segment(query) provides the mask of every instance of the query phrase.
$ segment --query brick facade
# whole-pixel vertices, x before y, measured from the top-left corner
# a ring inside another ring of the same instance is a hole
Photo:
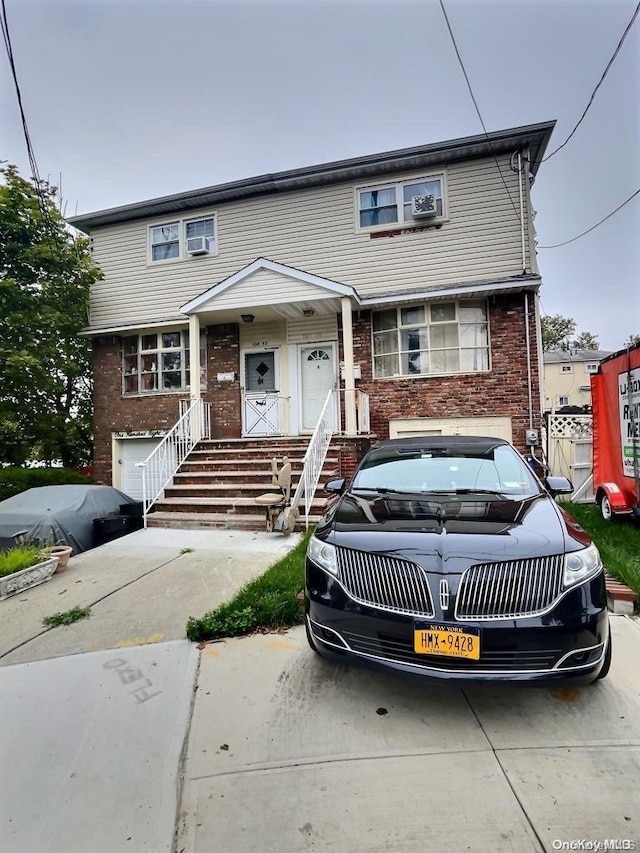
[[[371,331],[371,312],[354,312],[354,360],[361,365],[362,379],[355,384],[370,396],[371,432],[381,439],[389,436],[388,421],[397,418],[493,417],[506,416],[511,417],[514,443],[525,452],[524,436],[529,424],[529,416],[524,295],[489,297],[491,368],[490,372],[457,376],[374,380],[372,376]],[[94,381],[94,471],[98,480],[110,484],[112,433],[170,429],[178,418],[179,400],[188,398],[187,394],[162,394],[125,397],[122,393],[122,358],[120,337],[94,338],[93,347]],[[212,403],[212,438],[236,438],[241,436],[240,350],[238,324],[210,326],[207,330],[207,390],[202,397]],[[534,306],[530,297],[531,386],[534,428],[540,429],[539,381]],[[369,443],[366,438],[359,442],[345,442],[340,455],[340,476],[350,476]],[[218,373],[234,373],[234,382],[217,382]],[[340,360],[344,355],[340,343]]]
[[[373,379],[371,324],[370,312],[354,313],[354,360],[361,365],[362,379],[355,385],[370,396],[371,431],[381,439],[389,437],[388,420],[399,418],[413,418],[486,417],[507,416],[512,419],[513,441],[521,452],[525,451],[525,430],[529,428],[529,413],[525,327],[525,302],[523,294],[489,297],[489,319],[491,358],[490,372],[446,377],[420,377],[401,379]],[[539,380],[534,305],[531,295],[529,301],[529,316],[531,356],[533,427],[539,430],[541,426]],[[344,355],[340,347],[340,359]]]

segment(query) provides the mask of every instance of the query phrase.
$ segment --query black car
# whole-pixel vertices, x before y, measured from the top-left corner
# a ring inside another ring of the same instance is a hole
[[[597,548],[579,524],[555,502],[552,496],[572,490],[568,479],[551,477],[542,483],[522,457],[507,441],[489,437],[442,436],[381,441],[365,455],[350,483],[333,479],[324,488],[338,496],[313,533],[306,555],[306,628],[310,647],[323,655],[417,674],[439,680],[518,682],[534,684],[591,682],[607,674],[612,656],[603,566]]]

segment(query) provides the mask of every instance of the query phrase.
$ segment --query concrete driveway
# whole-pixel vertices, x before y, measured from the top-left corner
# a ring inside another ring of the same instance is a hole
[[[473,851],[479,853],[598,849],[592,842],[616,841],[618,850],[640,848],[640,623],[613,616],[614,658],[610,677],[595,686],[565,691],[435,688],[413,679],[343,667],[319,658],[308,649],[303,629],[208,644],[201,649],[183,639],[186,619],[217,605],[288,550],[294,541],[263,533],[148,530],[73,558],[67,572],[38,588],[0,603],[0,837],[1,853],[171,853],[330,853]],[[89,620],[45,631],[41,617],[76,606],[92,606]]]
[[[278,853],[353,853],[449,851],[520,852],[584,848],[557,845],[618,839],[622,849],[640,849],[640,624],[624,617],[612,617],[614,661],[610,677],[595,686],[553,691],[541,690],[433,688],[401,676],[374,673],[325,661],[308,650],[303,629],[212,644],[203,650],[188,751],[177,850]]]

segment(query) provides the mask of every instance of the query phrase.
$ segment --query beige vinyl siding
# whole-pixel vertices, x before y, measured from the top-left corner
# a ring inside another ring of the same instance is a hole
[[[372,239],[369,232],[357,230],[356,187],[365,183],[348,183],[231,202],[217,206],[218,254],[155,264],[148,263],[148,226],[162,221],[157,218],[96,229],[92,236],[94,257],[106,276],[92,288],[91,324],[98,325],[177,316],[180,306],[261,256],[356,288],[361,295],[442,285],[522,274],[520,224],[491,157],[446,167],[447,219],[439,229]],[[498,158],[514,203],[519,210],[518,177],[509,167],[508,158]],[[397,181],[421,176],[424,172],[399,173]],[[272,288],[282,287],[281,279],[271,282]],[[197,218],[199,211],[191,211],[188,218]]]
[[[214,297],[212,304],[219,310],[236,307],[240,304],[256,306],[276,304],[292,300],[312,300],[316,298],[324,299],[332,296],[324,288],[294,279],[266,269],[257,271],[237,284],[231,286]]]
[[[286,321],[282,320],[275,320],[273,321],[253,323],[248,325],[240,324],[240,348],[245,349],[282,346],[286,343]]]
[[[287,324],[287,343],[294,344],[318,341],[323,341],[338,340],[338,334],[337,315],[323,317],[303,318],[296,320],[289,320]]]

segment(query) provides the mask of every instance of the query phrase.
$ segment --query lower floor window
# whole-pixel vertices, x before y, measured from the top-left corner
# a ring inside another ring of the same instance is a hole
[[[189,336],[188,329],[178,331],[150,333],[125,337],[123,341],[123,390],[125,394],[135,394],[185,390],[189,389],[189,371],[190,367]],[[206,363],[204,330],[200,338],[200,360],[202,366]]]
[[[394,308],[373,312],[373,346],[374,374],[375,378],[399,376],[426,375],[484,371],[489,370],[489,345],[487,307],[484,301],[467,300],[459,302],[436,302]]]

